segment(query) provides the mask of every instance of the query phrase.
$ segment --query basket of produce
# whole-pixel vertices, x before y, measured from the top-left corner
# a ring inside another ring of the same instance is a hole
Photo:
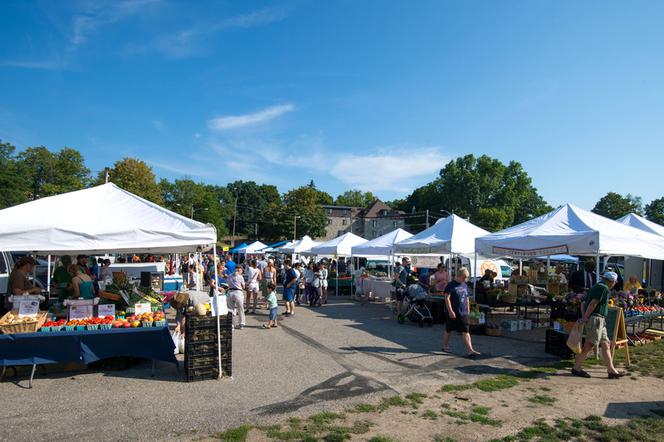
[[[0,331],[4,334],[29,333],[35,332],[40,329],[47,319],[47,312],[45,311],[38,313],[36,317],[27,317],[19,318],[17,311],[13,310],[6,313],[0,320]]]

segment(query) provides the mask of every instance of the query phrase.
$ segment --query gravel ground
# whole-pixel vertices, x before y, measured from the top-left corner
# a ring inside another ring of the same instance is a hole
[[[294,317],[282,319],[279,329],[264,330],[259,326],[267,320],[266,312],[248,316],[248,327],[234,333],[233,358],[233,378],[192,383],[182,382],[184,371],[171,364],[158,363],[156,378],[150,377],[150,362],[145,362],[124,371],[54,372],[45,368],[37,372],[33,389],[24,388],[28,382],[11,380],[0,384],[0,396],[3,400],[4,428],[0,440],[33,440],[47,438],[51,440],[141,440],[188,439],[197,434],[208,434],[246,423],[269,423],[294,415],[306,416],[314,412],[340,410],[354,403],[369,401],[382,396],[437,388],[446,383],[470,382],[483,376],[494,374],[498,368],[517,368],[523,364],[535,364],[552,360],[543,350],[543,330],[514,335],[510,338],[474,337],[475,348],[485,356],[475,361],[440,353],[441,325],[423,329],[411,324],[398,325],[385,305],[362,305],[346,300],[336,300],[319,309],[298,308]],[[464,354],[460,338],[454,335],[451,348],[457,355]]]

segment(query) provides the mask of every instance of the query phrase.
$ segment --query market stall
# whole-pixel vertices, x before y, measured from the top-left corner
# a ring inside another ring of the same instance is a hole
[[[325,256],[332,256],[336,258],[343,257],[348,257],[352,256],[352,248],[360,244],[367,242],[367,240],[349,232],[338,237],[326,242],[316,245],[302,254]],[[335,276],[329,279],[330,286],[334,286],[336,295],[338,295],[340,286],[347,284],[352,288],[353,281],[352,277],[346,278],[340,277],[338,267],[338,259],[335,271]]]
[[[24,250],[40,254],[63,255],[117,253],[185,253],[211,247],[216,248],[216,228],[179,215],[130,193],[111,183],[100,186],[37,200],[0,211],[0,251]],[[3,366],[29,364],[37,364],[69,361],[84,362],[112,356],[132,356],[176,362],[173,353],[174,346],[160,308],[161,297],[148,288],[139,290],[134,286],[117,287],[127,281],[120,278],[111,284],[100,287],[99,298],[67,301],[60,311],[33,311],[34,299],[21,299],[17,308],[0,319],[0,329],[6,334],[0,337],[0,346]],[[74,213],[90,213],[90,216],[70,216]],[[119,306],[127,305],[126,311],[121,313]],[[15,331],[32,332],[37,333],[15,333]]]
[[[599,274],[601,257],[606,255],[631,256],[656,259],[662,259],[664,255],[664,238],[636,229],[568,204],[540,217],[495,233],[475,239],[477,253],[490,256],[505,256],[517,259],[527,259],[558,254],[593,257],[596,263],[595,274]],[[509,291],[499,295],[499,300],[514,305],[521,303],[550,304],[552,321],[564,321],[573,322],[579,315],[584,296],[582,293],[570,293],[568,286],[557,280],[555,275],[549,275],[549,263],[545,266],[540,266],[530,270],[527,274],[515,275],[511,281]],[[517,317],[517,322],[526,319]]]
[[[362,243],[351,248],[352,257],[360,257],[380,259],[387,259],[390,264],[388,267],[391,272],[393,258],[395,254],[395,244],[413,236],[408,232],[400,228],[372,240]],[[361,281],[360,287],[361,293],[370,299],[375,298],[386,299],[391,297],[391,293],[393,289],[391,273],[381,274],[377,274],[366,271],[364,275],[360,275]]]

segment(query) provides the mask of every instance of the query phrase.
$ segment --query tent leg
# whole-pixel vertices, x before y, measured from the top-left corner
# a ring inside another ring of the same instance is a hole
[[[218,364],[218,377],[220,380],[222,376],[221,353],[220,317],[219,313],[220,309],[219,302],[218,289],[216,286],[218,280],[216,260],[217,254],[216,245],[216,241],[213,247],[213,280],[214,288],[212,292],[213,296],[213,300],[215,307],[216,316],[217,338]]]
[[[47,285],[46,289],[49,293],[50,295],[51,274],[51,254],[47,255]]]
[[[596,282],[598,282],[600,277],[600,254],[598,250],[596,257]]]
[[[475,280],[473,283],[473,301],[477,300],[476,299],[477,287],[477,280],[478,282],[477,273],[477,252],[475,252],[474,255],[474,268]]]
[[[339,275],[338,258],[337,256],[336,263],[336,275],[335,292],[335,296],[338,297],[339,293],[338,289],[339,279]]]
[[[521,259],[519,261],[519,275],[522,276],[523,274],[523,263]]]

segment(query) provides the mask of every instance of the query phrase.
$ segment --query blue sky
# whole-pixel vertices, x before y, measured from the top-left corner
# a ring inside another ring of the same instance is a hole
[[[73,1],[2,1],[0,9],[0,138],[22,148],[41,144],[56,150],[66,145],[81,150],[94,172],[124,156],[136,156],[150,163],[160,177],[175,178],[185,176],[221,185],[236,179],[273,183],[283,191],[314,180],[320,188],[336,195],[349,188],[369,189],[385,199],[403,196],[434,178],[448,160],[469,153],[521,161],[544,198],[553,205],[571,202],[588,209],[608,191],[641,195],[646,203],[664,195],[660,177],[664,160],[664,1],[393,1],[179,2],[163,0]]]

